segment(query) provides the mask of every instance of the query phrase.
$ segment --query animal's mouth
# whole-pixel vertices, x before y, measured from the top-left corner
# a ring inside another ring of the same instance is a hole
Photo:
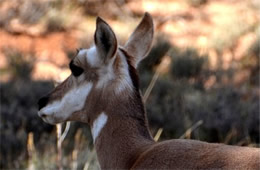
[[[49,124],[56,125],[56,124],[64,122],[65,121],[61,121],[61,119],[57,117],[53,114],[48,114],[48,115],[44,113],[40,110],[38,113],[38,116],[41,117],[43,121]]]

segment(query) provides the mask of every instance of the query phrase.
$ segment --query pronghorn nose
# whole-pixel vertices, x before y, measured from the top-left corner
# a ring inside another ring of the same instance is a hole
[[[50,97],[47,96],[40,98],[38,102],[38,108],[39,110],[47,105],[49,98]]]

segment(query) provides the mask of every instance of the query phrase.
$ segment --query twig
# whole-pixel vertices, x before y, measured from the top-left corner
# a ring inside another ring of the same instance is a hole
[[[229,132],[227,136],[225,138],[224,143],[227,144],[229,143],[232,138],[232,137],[237,135],[237,132],[235,128],[232,128]]]
[[[160,74],[159,70],[157,69],[154,75],[153,76],[153,77],[149,85],[146,90],[144,95],[143,98],[144,104],[146,102],[155,84]]]
[[[154,140],[157,142],[159,139],[163,131],[163,128],[159,128],[155,136],[154,135]]]
[[[58,151],[57,155],[58,163],[59,170],[63,170],[62,159],[62,143],[67,135],[70,127],[70,122],[66,122],[66,126],[64,131],[62,134],[62,124],[58,124],[56,125],[57,133],[57,153]]]
[[[28,170],[33,170],[35,169],[35,165],[33,159],[33,157],[37,156],[35,151],[35,147],[33,139],[33,134],[31,131],[28,135],[27,144],[27,150],[29,158],[28,161]]]
[[[67,135],[70,128],[70,122],[66,122],[66,126],[64,131],[61,136],[59,140],[62,140],[60,142],[62,143]]]
[[[83,170],[88,170],[93,159],[95,155],[95,150],[94,149],[90,152],[89,157],[84,166]]]
[[[180,135],[180,139],[183,139],[188,137],[189,139],[191,134],[191,133],[201,125],[204,123],[202,122],[204,121],[200,120],[198,122],[193,125],[193,126],[186,130],[186,131],[181,137]]]
[[[57,141],[57,156],[58,168],[59,170],[63,170],[62,161],[62,144],[61,140],[59,140],[61,136],[62,132],[62,124],[58,124],[56,125]]]
[[[143,99],[144,103],[146,102],[154,86],[160,75],[161,73],[162,75],[169,66],[171,62],[171,60],[169,56],[167,55],[165,55],[162,59],[161,63],[157,66],[156,71],[153,76],[153,77],[146,90],[144,94]]]

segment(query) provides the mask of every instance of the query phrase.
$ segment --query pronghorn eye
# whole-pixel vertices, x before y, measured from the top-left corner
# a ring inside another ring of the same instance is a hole
[[[80,67],[76,66],[73,62],[72,60],[69,65],[71,71],[74,76],[77,77],[82,74],[84,70]]]

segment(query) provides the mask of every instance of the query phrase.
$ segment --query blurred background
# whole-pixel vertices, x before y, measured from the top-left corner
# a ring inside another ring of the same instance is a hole
[[[146,10],[153,16],[155,24],[155,37],[153,47],[149,55],[140,65],[139,69],[142,92],[144,96],[152,135],[159,141],[172,138],[182,138],[244,146],[259,147],[259,97],[260,93],[259,84],[259,68],[260,30],[259,17],[260,1],[254,0],[126,0],[0,0],[0,84],[1,101],[0,110],[0,169],[99,169],[89,127],[85,124],[73,122],[56,126],[46,124],[37,115],[37,102],[39,98],[55,87],[55,83],[63,80],[70,74],[68,63],[76,53],[76,48],[89,48],[93,43],[96,16],[100,16],[108,22],[115,32],[121,45],[125,42],[139,22]]]

